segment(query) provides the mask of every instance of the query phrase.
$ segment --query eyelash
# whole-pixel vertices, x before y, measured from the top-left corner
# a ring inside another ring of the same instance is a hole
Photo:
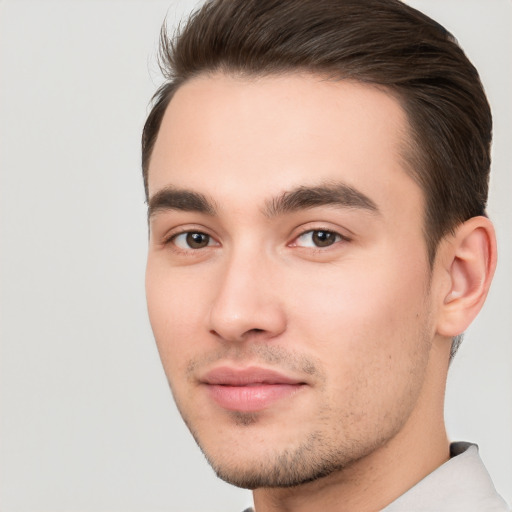
[[[347,237],[334,230],[320,227],[321,228],[309,229],[305,230],[299,233],[288,246],[297,247],[304,249],[312,249],[318,251],[322,251],[327,249],[340,242],[350,242],[350,238]],[[215,245],[210,245],[210,241],[215,240],[211,235],[199,230],[184,229],[165,238],[163,241],[164,245],[174,244],[174,250],[178,252],[196,252],[202,249],[214,246]],[[313,237],[315,233],[323,233],[329,235],[334,235],[335,239],[332,243],[324,246],[319,245],[305,246],[298,245],[297,241],[306,235],[311,234]],[[176,243],[176,239],[182,235],[201,235],[208,238],[208,244],[203,247],[194,248],[190,247],[186,248],[179,247]]]
[[[184,235],[200,235],[208,237],[209,241],[216,240],[212,236],[205,232],[200,230],[184,229],[174,233],[164,238],[163,243],[165,245],[174,245],[175,250],[179,252],[195,252],[199,250],[196,248],[191,248],[185,249],[180,247],[176,244],[176,240],[179,236]],[[211,247],[208,245],[204,247]]]
[[[294,238],[294,241],[291,245],[296,247],[313,249],[319,251],[327,249],[338,243],[343,242],[348,242],[351,240],[349,238],[334,230],[326,228],[315,228],[313,229],[308,229],[303,231]],[[326,234],[330,236],[334,235],[335,239],[333,242],[327,245],[323,246],[316,245],[307,247],[298,245],[296,240],[298,240],[306,235],[311,234],[313,237],[315,233],[319,234],[320,233]]]

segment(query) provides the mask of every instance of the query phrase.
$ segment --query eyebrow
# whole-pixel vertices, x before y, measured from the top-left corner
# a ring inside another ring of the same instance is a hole
[[[263,213],[270,218],[305,209],[331,205],[337,207],[352,209],[360,209],[375,213],[379,213],[378,207],[372,199],[356,189],[344,183],[329,183],[314,187],[302,186],[285,192],[279,196],[266,201]],[[201,193],[186,189],[182,189],[169,186],[158,191],[148,202],[148,219],[160,211],[174,210],[201,213],[213,216],[217,215],[217,209],[214,203]]]
[[[299,210],[331,205],[337,207],[352,209],[361,209],[375,214],[379,214],[379,209],[373,200],[358,190],[344,183],[329,183],[313,187],[302,186],[284,193],[278,197],[266,202],[266,206],[264,212],[266,216],[273,217],[294,212]]]
[[[213,216],[216,215],[216,209],[213,203],[203,194],[193,191],[185,189],[181,189],[170,186],[160,190],[149,199],[148,206],[148,218],[150,218],[158,212],[162,211],[173,210],[202,213]]]

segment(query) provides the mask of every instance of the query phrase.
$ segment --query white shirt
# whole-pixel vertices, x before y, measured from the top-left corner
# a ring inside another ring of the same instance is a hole
[[[477,446],[470,443],[459,442],[450,444],[452,458],[438,468],[389,505],[382,510],[382,512],[510,512],[508,506],[497,492],[485,467],[479,455]]]

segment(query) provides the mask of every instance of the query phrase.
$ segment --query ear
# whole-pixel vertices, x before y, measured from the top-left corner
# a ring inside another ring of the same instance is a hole
[[[442,245],[440,257],[446,284],[443,288],[437,326],[437,333],[443,336],[452,337],[460,334],[465,331],[481,309],[486,298],[496,266],[497,255],[495,231],[488,217],[478,216],[470,219],[457,228],[454,235]]]

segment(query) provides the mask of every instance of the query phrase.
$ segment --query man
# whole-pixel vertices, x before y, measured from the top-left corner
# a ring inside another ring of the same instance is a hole
[[[255,511],[389,511],[508,510],[491,483],[474,445],[448,442],[443,419],[443,400],[448,367],[463,333],[483,305],[497,261],[494,229],[485,214],[490,157],[491,113],[477,73],[449,33],[429,18],[397,0],[214,0],[195,13],[173,42],[162,35],[162,55],[167,81],[157,93],[143,133],[143,171],[149,210],[150,238],[147,271],[147,295],[150,318],[164,368],[182,417],[219,477],[237,486],[254,489]]]

